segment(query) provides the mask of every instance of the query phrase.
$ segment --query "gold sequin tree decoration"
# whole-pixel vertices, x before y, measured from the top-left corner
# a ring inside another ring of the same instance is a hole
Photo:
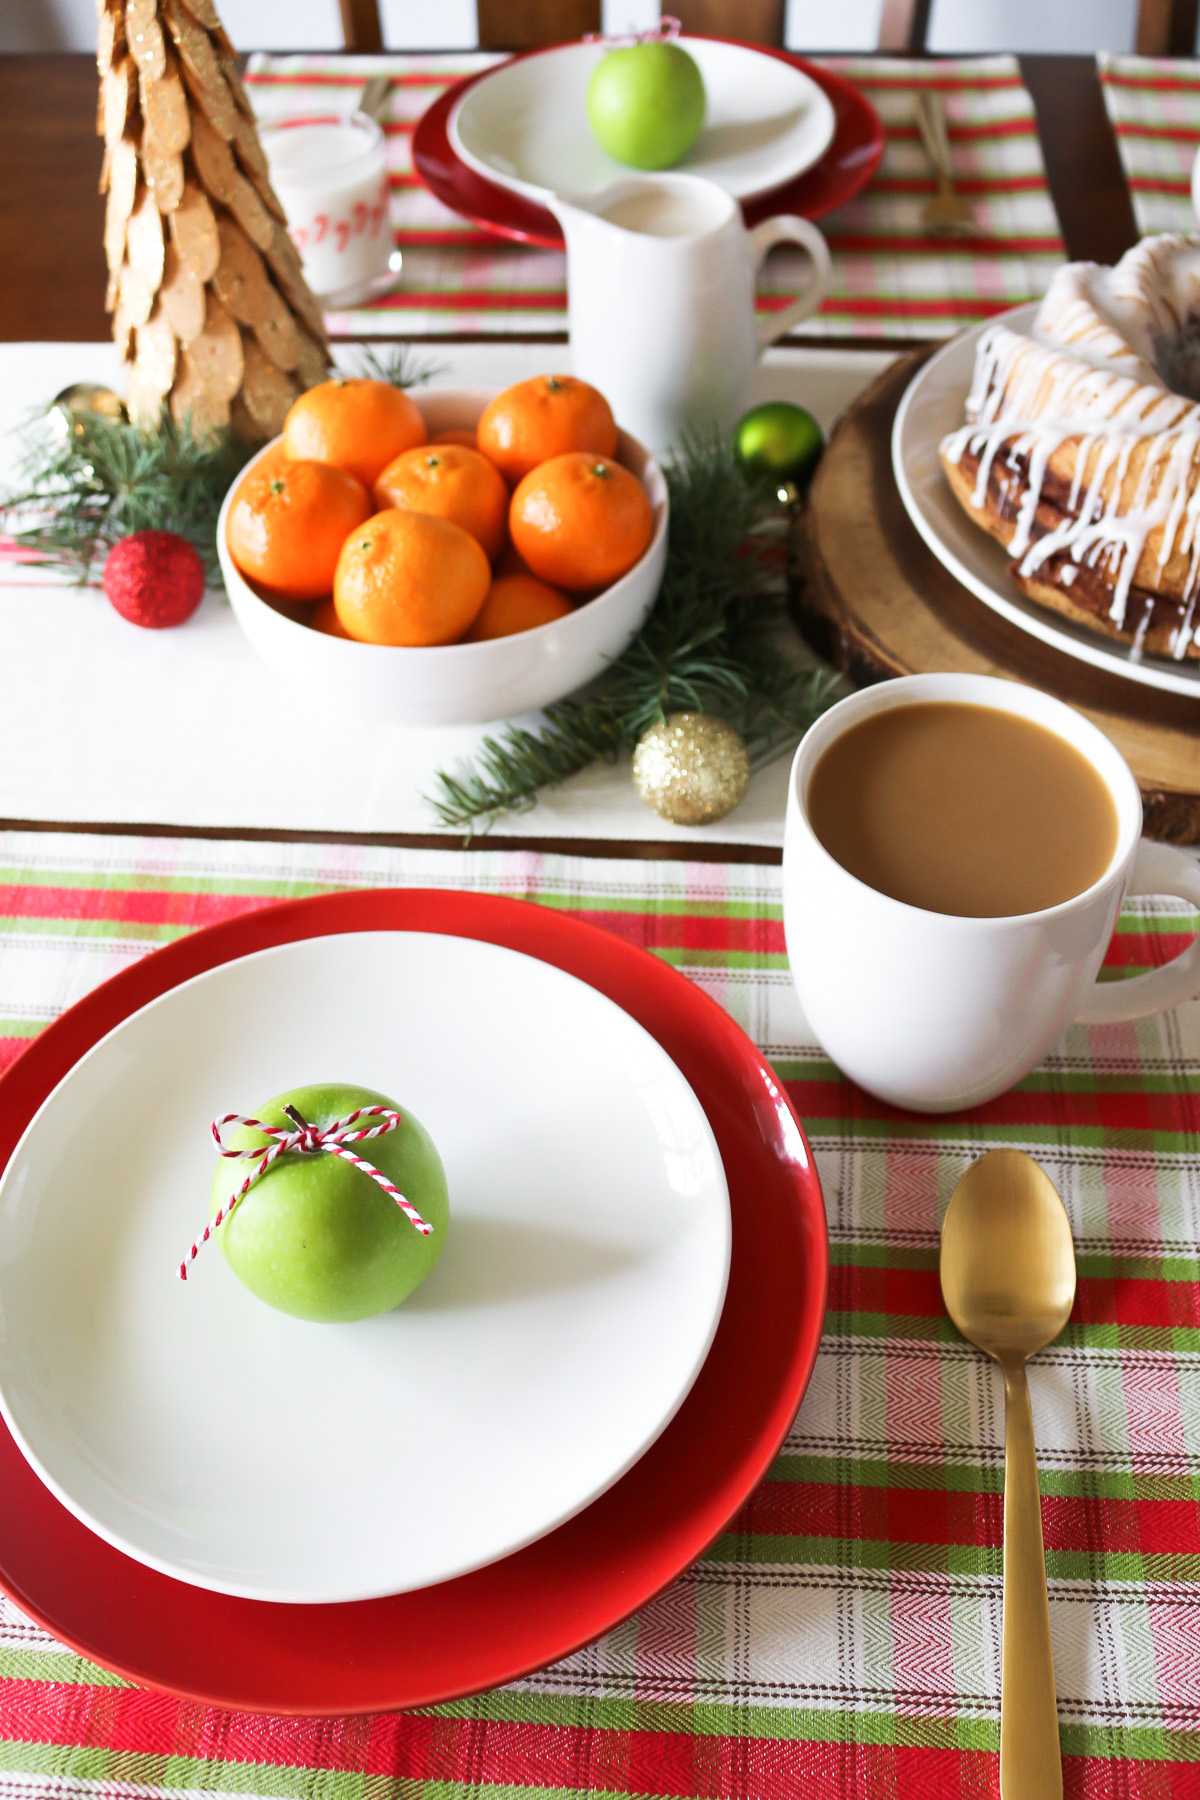
[[[174,420],[202,437],[227,425],[251,443],[276,435],[295,396],[326,378],[330,361],[321,312],[307,285],[269,176],[253,113],[212,0],[98,0],[99,132],[105,142],[100,191],[106,195],[105,246],[109,272],[106,306],[113,318],[113,337],[127,372],[127,405],[133,421],[154,428],[167,405]]]

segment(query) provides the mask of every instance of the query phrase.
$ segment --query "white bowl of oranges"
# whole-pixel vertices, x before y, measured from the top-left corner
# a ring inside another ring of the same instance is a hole
[[[627,646],[650,610],[662,581],[667,551],[668,498],[663,472],[642,446],[618,428],[598,391],[568,376],[539,376],[497,394],[481,391],[407,391],[366,378],[336,378],[304,393],[289,413],[282,436],[254,457],[226,497],[216,529],[221,568],[235,616],[257,654],[294,689],[339,712],[413,726],[483,723],[552,703],[593,679]]]

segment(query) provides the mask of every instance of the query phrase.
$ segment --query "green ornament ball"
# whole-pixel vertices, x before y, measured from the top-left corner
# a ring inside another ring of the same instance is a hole
[[[587,91],[587,117],[597,141],[615,160],[640,169],[657,170],[672,167],[687,154],[705,125],[706,96],[702,75],[694,59],[674,41],[656,40],[615,49],[604,56],[592,72]]]
[[[734,447],[738,463],[747,474],[777,486],[789,483],[801,488],[810,480],[824,448],[824,438],[820,425],[806,409],[786,401],[773,401],[755,407],[740,420],[734,431]]]

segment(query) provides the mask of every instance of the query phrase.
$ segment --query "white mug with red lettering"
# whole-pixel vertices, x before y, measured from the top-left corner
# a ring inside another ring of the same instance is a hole
[[[399,258],[393,263],[394,244],[389,215],[389,193],[383,134],[377,122],[365,114],[284,121],[261,134],[274,190],[287,216],[289,234],[300,254],[305,279],[316,296],[329,306],[352,305],[382,291],[393,282]]]

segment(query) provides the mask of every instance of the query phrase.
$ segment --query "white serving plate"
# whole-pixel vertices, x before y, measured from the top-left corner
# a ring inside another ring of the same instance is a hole
[[[1010,580],[1006,551],[965,513],[955,499],[938,461],[938,445],[946,435],[963,425],[978,338],[993,319],[954,337],[919,369],[902,398],[894,423],[892,438],[893,470],[905,508],[924,541],[950,573],[989,607],[1032,636],[1074,658],[1138,684],[1200,699],[1200,665],[1151,656],[1135,660],[1128,649],[1029,601]],[[1034,318],[1036,303],[1005,311],[998,318],[1018,328]]]
[[[241,475],[225,497],[217,523],[217,546],[223,580],[235,617],[255,652],[274,674],[321,709],[352,719],[419,727],[490,722],[554,703],[600,675],[627,646],[652,608],[666,568],[669,501],[665,478],[656,460],[629,434],[620,432],[616,459],[639,478],[652,504],[655,523],[650,544],[638,562],[615,583],[562,618],[536,628],[483,642],[409,648],[356,643],[318,632],[262,599],[236,568],[226,544],[226,518]],[[430,390],[412,394],[431,434],[453,428],[473,429],[496,390]]]
[[[723,1305],[730,1249],[729,1197],[715,1139],[693,1091],[656,1041],[606,996],[550,965],[481,941],[419,933],[375,932],[311,939],[249,955],[173,989],[117,1027],[77,1064],[36,1114],[0,1182],[0,1407],[25,1456],[61,1501],[100,1536],[150,1566],[206,1589],[279,1602],[334,1602],[394,1594],[445,1580],[501,1557],[553,1529],[617,1480],[669,1423],[704,1361]],[[395,1312],[353,1325],[310,1324],[273,1311],[242,1289],[212,1242],[180,1283],[176,1266],[205,1221],[214,1157],[208,1122],[294,1085],[329,1079],[372,1085],[411,1109],[430,1130],[447,1166],[452,1215],[445,1251],[428,1281]]]
[[[587,121],[586,98],[589,75],[613,44],[580,42],[513,59],[475,83],[451,111],[447,132],[457,156],[483,176],[544,204],[553,194],[584,196],[630,174],[630,169],[609,156],[594,138]],[[793,64],[746,46],[708,38],[682,37],[677,41],[699,64],[707,95],[706,127],[677,170],[714,179],[739,200],[748,200],[786,184],[821,159],[834,138],[834,108],[821,88]]]

